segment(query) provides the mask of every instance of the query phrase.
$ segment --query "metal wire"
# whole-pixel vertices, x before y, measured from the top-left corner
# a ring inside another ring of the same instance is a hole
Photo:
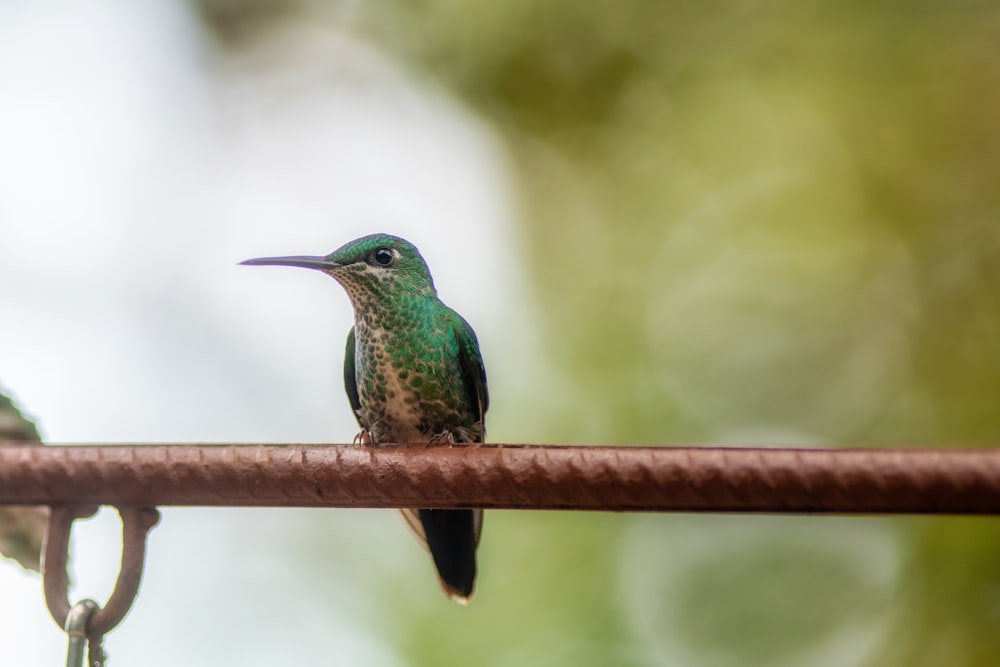
[[[87,628],[91,617],[98,608],[97,604],[91,600],[85,599],[73,606],[69,611],[64,624],[64,628],[69,638],[66,667],[82,667],[84,663],[85,648],[87,644]]]
[[[838,450],[488,445],[456,446],[246,445],[0,446],[0,504],[156,506],[168,505],[237,506],[482,508],[659,511],[1000,514],[1000,450]]]

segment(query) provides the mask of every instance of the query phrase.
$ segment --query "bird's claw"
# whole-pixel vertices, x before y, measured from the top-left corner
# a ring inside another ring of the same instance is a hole
[[[427,444],[427,447],[438,445],[453,445],[457,443],[454,434],[450,431],[444,431],[444,432],[434,435]]]
[[[371,433],[368,429],[362,429],[354,438],[352,443],[356,446],[371,446],[373,443],[373,439]]]

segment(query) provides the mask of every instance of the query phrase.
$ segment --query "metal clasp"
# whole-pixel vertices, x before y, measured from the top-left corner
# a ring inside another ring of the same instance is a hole
[[[112,594],[103,608],[91,600],[84,600],[71,607],[69,600],[69,578],[67,568],[69,538],[73,520],[92,516],[97,507],[52,507],[42,551],[41,569],[46,602],[53,620],[69,634],[68,667],[82,666],[84,643],[90,646],[89,667],[102,667],[105,657],[101,644],[104,635],[119,624],[133,604],[141,581],[147,535],[159,520],[159,512],[154,508],[116,508],[123,523],[123,545],[119,575]]]

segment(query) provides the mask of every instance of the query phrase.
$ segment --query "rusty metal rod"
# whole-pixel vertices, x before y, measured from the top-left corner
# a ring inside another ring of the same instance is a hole
[[[761,449],[502,445],[428,446],[274,445],[117,445],[24,447],[0,445],[0,504],[156,506],[171,505],[204,506],[376,507],[551,509],[620,511],[898,513],[1000,514],[1000,450],[852,449]]]

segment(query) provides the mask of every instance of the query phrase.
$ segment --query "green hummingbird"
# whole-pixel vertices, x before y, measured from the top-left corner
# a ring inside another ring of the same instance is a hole
[[[355,321],[347,336],[343,373],[346,393],[361,429],[356,441],[375,446],[385,443],[420,444],[484,442],[485,435],[484,417],[488,407],[487,379],[475,332],[467,322],[438,298],[429,268],[416,247],[404,239],[386,234],[374,234],[353,240],[324,257],[312,256],[265,257],[247,260],[241,264],[294,266],[321,270],[341,284],[352,302]],[[476,575],[476,551],[482,527],[483,510],[403,509],[405,521],[432,556],[442,588],[449,597],[464,604],[472,598]]]

